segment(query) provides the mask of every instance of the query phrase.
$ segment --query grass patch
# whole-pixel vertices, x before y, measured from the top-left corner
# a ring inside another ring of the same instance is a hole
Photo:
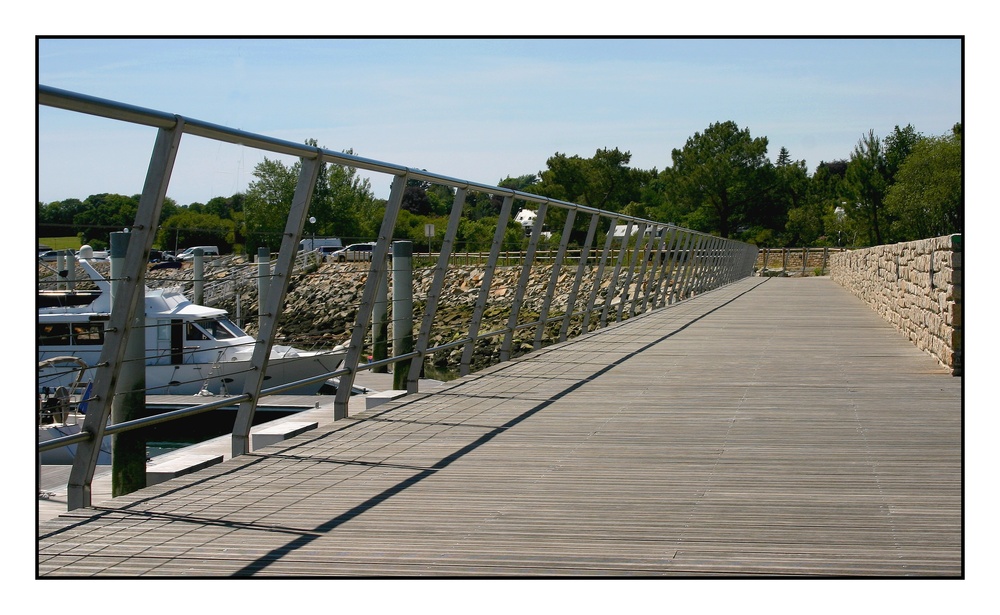
[[[69,237],[42,237],[38,238],[37,243],[40,245],[45,245],[54,250],[62,250],[67,249],[78,250],[81,246],[79,237],[75,236]]]

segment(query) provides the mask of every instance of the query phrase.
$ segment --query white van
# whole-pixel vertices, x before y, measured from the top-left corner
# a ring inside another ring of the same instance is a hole
[[[203,257],[207,258],[220,256],[219,250],[217,246],[196,246],[185,249],[176,256],[177,260],[186,261],[193,260],[194,256],[194,250],[200,248],[203,253]]]

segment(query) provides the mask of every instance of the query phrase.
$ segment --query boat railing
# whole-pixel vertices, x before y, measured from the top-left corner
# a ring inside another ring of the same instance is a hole
[[[102,436],[238,403],[232,438],[233,457],[249,452],[251,423],[260,399],[323,379],[340,378],[332,418],[345,419],[357,372],[391,365],[408,392],[417,392],[422,364],[440,352],[461,354],[459,375],[469,374],[476,364],[473,356],[486,345],[496,344],[499,360],[507,361],[526,349],[540,348],[548,331],[553,342],[568,338],[570,328],[584,332],[641,315],[751,275],[758,250],[754,246],[665,223],[516,190],[269,137],[156,110],[143,108],[39,85],[37,100],[40,105],[156,129],[156,136],[125,259],[121,286],[114,302],[84,430],[77,436],[43,445],[50,448],[79,442],[68,490],[69,508],[89,506],[90,485]],[[269,291],[261,298],[255,348],[248,367],[254,374],[240,395],[157,416],[107,425],[124,351],[121,341],[132,323],[129,311],[143,291],[137,288],[154,236],[183,134],[298,158],[299,178],[285,217],[280,249],[270,265]],[[391,177],[390,191],[356,311],[345,358],[338,370],[302,381],[264,388],[264,372],[277,332],[291,276],[321,262],[298,250],[318,174],[326,163]],[[447,226],[435,259],[431,283],[418,320],[405,317],[405,297],[391,306],[395,328],[410,331],[407,344],[380,355],[374,330],[387,326],[388,298],[385,284],[392,275],[394,289],[406,287],[406,242],[394,242],[404,191],[411,179],[447,188],[453,195]],[[435,317],[451,306],[451,294],[443,292],[467,198],[477,193],[500,203],[491,245],[473,289],[475,300],[466,312],[458,334],[435,340],[431,333],[441,324]],[[521,234],[521,248],[509,288],[492,287],[502,259],[510,253],[508,226],[514,226],[514,204],[534,210],[537,218],[528,235]],[[502,299],[507,323],[494,326],[483,318]],[[556,253],[542,255],[542,248],[552,241],[541,230],[548,225],[560,231]],[[543,265],[550,274],[533,276]],[[572,248],[579,256],[566,258]],[[555,301],[557,286],[561,303]]]

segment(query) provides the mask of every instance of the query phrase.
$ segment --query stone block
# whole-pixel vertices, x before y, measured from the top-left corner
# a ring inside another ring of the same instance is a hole
[[[147,468],[146,473],[146,480],[147,486],[158,484],[174,478],[192,473],[223,461],[223,455],[199,454],[184,454],[165,461],[157,462],[155,458]]]
[[[305,422],[287,421],[265,426],[251,434],[252,446],[252,450],[256,451],[262,448],[284,441],[300,434],[318,427],[318,422]]]
[[[365,400],[367,409],[369,410],[387,402],[401,398],[407,394],[407,390],[390,390],[369,394]]]

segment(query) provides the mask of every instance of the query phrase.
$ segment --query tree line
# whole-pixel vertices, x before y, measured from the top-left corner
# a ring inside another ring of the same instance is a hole
[[[631,168],[629,151],[599,149],[590,158],[556,152],[539,173],[503,178],[496,185],[601,209],[664,222],[765,247],[862,247],[962,232],[964,207],[962,188],[962,125],[958,124],[946,135],[924,136],[909,125],[881,138],[872,131],[862,135],[847,158],[820,162],[812,174],[782,146],[774,162],[767,157],[768,141],[731,121],[715,123],[687,139],[683,147],[671,150],[672,165],[662,170]],[[155,244],[167,251],[195,245],[217,245],[225,251],[255,253],[260,246],[277,251],[301,165],[266,159],[256,166],[246,192],[183,206],[168,198],[164,204]],[[324,163],[314,190],[304,235],[341,237],[347,242],[376,238],[386,203],[373,195],[369,181],[348,167]],[[108,233],[132,225],[140,195],[96,194],[89,197],[37,204],[37,229],[39,237],[77,235],[82,242],[101,247],[107,244]],[[410,179],[406,185],[394,237],[423,245],[441,241],[456,191],[449,187]],[[469,190],[456,240],[460,250],[489,250],[503,197]],[[565,222],[565,210],[551,207],[545,221],[549,242],[557,244]],[[520,249],[525,242],[524,229],[511,220],[505,239],[505,249]],[[580,215],[569,240],[582,243],[588,221]],[[429,240],[423,234],[427,223],[435,224],[436,237]]]

